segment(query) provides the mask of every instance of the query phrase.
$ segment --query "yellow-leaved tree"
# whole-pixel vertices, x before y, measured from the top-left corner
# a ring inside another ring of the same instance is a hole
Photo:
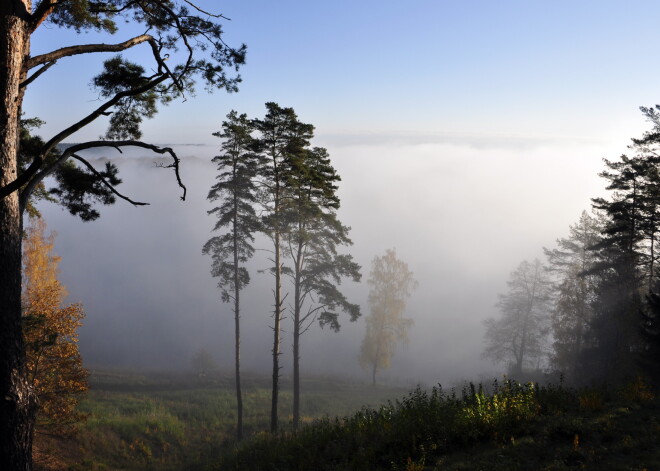
[[[404,318],[407,299],[418,284],[406,263],[397,258],[395,249],[387,249],[384,256],[377,256],[373,259],[370,275],[368,282],[370,287],[369,297],[370,313],[366,319],[367,327],[360,354],[360,363],[363,368],[372,370],[372,384],[376,384],[376,375],[378,371],[389,367],[391,359],[395,352],[395,348],[398,341],[406,342],[408,330],[413,324],[413,319]]]
[[[23,326],[29,379],[38,398],[37,429],[60,435],[69,434],[75,430],[75,425],[85,417],[76,409],[81,394],[88,390],[88,373],[83,367],[78,345],[77,329],[81,326],[84,313],[81,304],[62,305],[67,293],[66,289],[58,279],[58,265],[61,259],[53,253],[54,235],[45,236],[45,222],[39,218],[31,218],[24,232],[23,251],[23,277],[22,294]]]

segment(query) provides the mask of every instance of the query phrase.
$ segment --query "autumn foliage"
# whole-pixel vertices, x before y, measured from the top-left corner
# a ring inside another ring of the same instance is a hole
[[[62,305],[68,291],[57,278],[60,258],[53,253],[54,235],[45,236],[45,223],[40,219],[33,219],[25,230],[23,245],[23,289],[22,294],[24,333],[29,379],[37,395],[39,404],[37,419],[38,429],[58,434],[66,434],[75,430],[75,426],[83,417],[76,409],[80,395],[88,389],[88,372],[83,368],[77,342],[77,328],[81,326],[84,313],[81,304]]]

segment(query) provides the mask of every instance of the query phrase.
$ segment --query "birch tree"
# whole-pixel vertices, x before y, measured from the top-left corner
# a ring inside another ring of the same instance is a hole
[[[378,371],[388,368],[395,353],[397,342],[406,342],[409,329],[414,323],[412,319],[404,317],[405,313],[407,300],[418,285],[406,263],[397,258],[395,249],[387,249],[384,256],[377,256],[373,259],[368,283],[370,288],[369,297],[370,314],[366,318],[367,327],[365,337],[362,343],[360,355],[360,363],[363,368],[371,370],[372,384],[376,385],[376,376]]]

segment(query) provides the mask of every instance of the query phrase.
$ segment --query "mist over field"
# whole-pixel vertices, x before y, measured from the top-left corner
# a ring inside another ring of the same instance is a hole
[[[410,298],[406,312],[414,321],[408,344],[399,346],[390,369],[382,372],[381,380],[407,384],[449,382],[501,374],[504,368],[481,358],[485,318],[496,315],[497,294],[505,292],[508,276],[521,260],[542,256],[542,246],[551,247],[590,204],[590,198],[603,192],[597,173],[603,156],[613,154],[608,142],[569,142],[480,136],[324,135],[320,129],[313,144],[327,147],[341,178],[339,219],[350,228],[354,245],[347,249],[362,267],[363,283],[344,283],[342,289],[351,302],[360,303],[363,317],[353,324],[345,316],[339,333],[313,326],[303,337],[301,367],[304,374],[344,376],[364,380],[369,376],[358,365],[359,347],[365,332],[364,317],[369,313],[367,280],[372,258],[393,247],[414,273],[420,285]],[[158,159],[141,151],[128,152],[117,160],[124,183],[117,188],[137,201],[150,202],[150,206],[134,207],[123,201],[101,209],[101,219],[85,224],[51,203],[39,204],[51,230],[57,231],[56,251],[61,257],[61,278],[70,291],[68,302],[83,302],[87,317],[80,331],[81,352],[87,365],[159,369],[189,369],[192,354],[205,347],[223,368],[229,369],[233,361],[233,325],[231,305],[221,302],[215,279],[210,276],[210,259],[200,252],[215,219],[205,213],[211,206],[205,198],[217,172],[210,160],[219,151],[216,145],[179,145],[174,147],[182,159],[182,177],[189,191],[184,203],[171,171],[154,166]],[[257,272],[268,267],[269,240],[257,239],[257,254],[249,264],[252,280],[242,296],[242,361],[246,371],[268,372],[271,367],[272,276]],[[282,365],[284,375],[291,373],[291,319],[284,320]],[[102,163],[104,152],[87,154],[96,165]]]

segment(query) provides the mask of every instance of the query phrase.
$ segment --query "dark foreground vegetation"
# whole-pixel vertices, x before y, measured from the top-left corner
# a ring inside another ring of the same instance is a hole
[[[660,469],[660,402],[642,379],[619,385],[574,389],[560,385],[541,386],[504,380],[485,386],[468,385],[456,390],[418,388],[406,394],[401,388],[384,388],[325,378],[304,381],[303,426],[296,432],[290,427],[275,435],[268,434],[270,395],[268,378],[246,375],[246,440],[237,445],[234,438],[235,406],[232,376],[147,375],[103,372],[92,375],[92,388],[81,409],[90,416],[76,437],[57,441],[46,437],[38,437],[38,469],[59,470],[460,470],[649,470]],[[291,421],[291,385],[284,381],[281,415]]]
[[[511,381],[493,384],[489,393],[471,384],[460,391],[445,391],[439,386],[427,392],[417,388],[404,398],[375,409],[366,408],[343,419],[321,419],[297,432],[275,436],[262,435],[227,452],[212,469],[273,470],[549,470],[584,469],[633,470],[660,469],[660,451],[656,448],[660,435],[660,404],[642,380],[638,380],[621,387],[601,387],[576,390],[560,386],[537,386],[531,383],[524,385]]]

